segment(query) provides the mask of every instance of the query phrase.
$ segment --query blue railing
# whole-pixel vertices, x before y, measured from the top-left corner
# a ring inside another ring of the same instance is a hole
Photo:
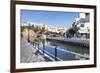
[[[53,46],[46,46],[45,43],[40,44],[36,42],[30,42],[37,51],[36,53],[38,54],[39,52],[42,56],[43,54],[43,57],[45,57],[53,61],[58,61],[65,60],[64,56],[67,57],[65,56],[69,57],[67,60],[70,60],[70,55],[71,57],[76,56],[87,59],[89,59],[89,56],[80,54],[78,53],[67,50],[61,49],[59,47],[55,46],[51,47]],[[75,59],[74,57],[73,59]],[[61,55],[62,55],[62,56],[61,57]]]
[[[54,61],[59,61],[63,59],[58,58],[57,55],[57,47],[56,45],[54,49],[55,49],[54,53],[55,51],[55,55],[52,54],[45,50],[45,46],[46,48],[45,44],[40,45],[39,43],[35,42],[30,42],[32,45],[37,51],[36,53],[38,54],[39,53],[45,57],[46,57],[51,60]]]

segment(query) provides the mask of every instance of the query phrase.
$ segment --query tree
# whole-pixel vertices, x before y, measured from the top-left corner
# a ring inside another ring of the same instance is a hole
[[[75,27],[71,27],[69,30],[69,32],[73,34],[77,32],[79,29],[79,27],[73,26]]]
[[[80,28],[76,26],[74,26],[70,28],[66,31],[66,35],[68,35],[69,37],[72,36],[70,37],[74,36],[74,33],[75,35]]]
[[[42,28],[42,33],[45,33],[45,23]]]

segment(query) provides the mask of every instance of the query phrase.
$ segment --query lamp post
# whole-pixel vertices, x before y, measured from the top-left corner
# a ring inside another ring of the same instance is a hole
[[[45,53],[45,43],[46,35],[42,35],[43,43],[43,56]]]
[[[29,31],[30,26],[30,22],[28,25],[28,42],[30,42],[30,38],[29,40],[30,36]]]
[[[46,35],[44,35],[45,29],[45,23],[42,28],[42,34],[43,46],[43,56],[45,53],[45,43]]]

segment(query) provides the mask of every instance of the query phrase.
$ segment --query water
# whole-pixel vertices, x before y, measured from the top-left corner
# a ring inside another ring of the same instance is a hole
[[[54,60],[56,55],[56,59],[59,60],[67,61],[70,60],[88,60],[89,58],[89,48],[78,46],[77,46],[70,44],[58,42],[56,41],[47,40],[43,43],[45,43],[45,47],[43,47],[43,45],[39,47],[41,48],[39,48],[42,52],[43,54],[43,49],[47,55],[52,58],[53,58]],[[56,53],[55,51],[56,49]]]

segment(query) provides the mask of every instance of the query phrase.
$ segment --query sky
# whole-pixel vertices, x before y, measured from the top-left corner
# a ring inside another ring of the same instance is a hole
[[[26,22],[42,23],[44,24],[53,26],[58,27],[67,27],[72,26],[72,23],[76,20],[74,19],[79,17],[79,13],[77,12],[62,12],[58,11],[60,12],[56,11],[46,11],[32,10],[21,10],[21,23]]]

